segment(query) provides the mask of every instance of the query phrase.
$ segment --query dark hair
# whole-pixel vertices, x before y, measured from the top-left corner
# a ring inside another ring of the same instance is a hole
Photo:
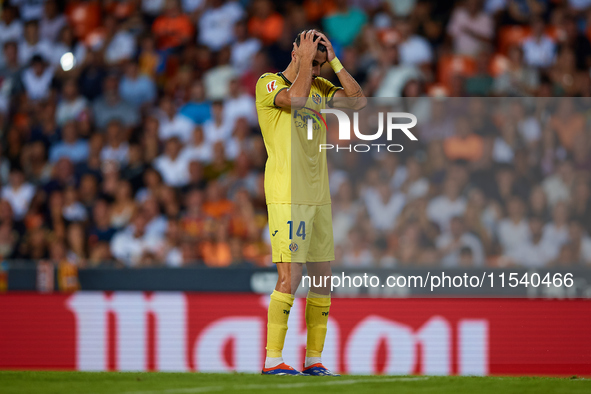
[[[532,214],[528,216],[528,221],[538,221],[542,223],[543,224],[545,222],[543,217],[538,214]]]
[[[463,246],[460,250],[460,255],[465,256],[472,256],[473,254],[473,252],[471,248],[466,246]]]
[[[34,25],[35,27],[39,27],[39,21],[35,19],[34,19],[27,21],[24,25],[25,27],[29,26],[33,26]]]
[[[18,43],[16,41],[10,40],[5,42],[4,43],[3,48],[5,49],[10,46],[14,46],[16,48],[18,47]]]
[[[307,32],[309,30],[304,30],[298,34],[295,40],[295,44],[299,47],[301,39],[301,36],[302,34]],[[327,52],[326,46],[324,44],[318,43],[317,50],[321,52]],[[314,40],[316,40],[319,36],[316,34],[314,34]]]
[[[40,54],[36,54],[31,58],[30,63],[31,65],[40,64],[45,64],[45,59]]]

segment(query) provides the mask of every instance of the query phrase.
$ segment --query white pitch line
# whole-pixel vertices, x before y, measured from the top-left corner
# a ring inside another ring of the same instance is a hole
[[[229,386],[212,386],[188,388],[169,389],[148,391],[130,391],[122,394],[184,394],[203,393],[230,390],[234,391],[260,389],[283,389],[298,388],[310,386],[331,385],[348,385],[360,383],[371,383],[413,381],[427,380],[429,377],[396,377],[380,379],[357,379],[341,380],[337,378],[327,378],[331,381],[319,381],[316,379],[308,377],[302,377],[305,379],[312,379],[315,381],[279,384],[253,384]]]

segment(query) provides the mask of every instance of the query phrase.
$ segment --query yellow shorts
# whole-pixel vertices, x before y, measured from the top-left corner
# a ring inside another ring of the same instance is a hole
[[[301,263],[331,261],[335,260],[334,249],[331,204],[319,205],[275,204],[267,204],[272,248],[272,262],[296,262]]]

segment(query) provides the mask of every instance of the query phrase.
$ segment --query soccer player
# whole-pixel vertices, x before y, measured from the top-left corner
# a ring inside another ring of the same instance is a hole
[[[337,376],[322,365],[321,356],[325,341],[330,303],[330,279],[324,287],[317,279],[331,276],[330,262],[334,259],[334,250],[330,195],[325,150],[320,151],[319,145],[326,142],[326,130],[319,111],[327,107],[362,109],[367,101],[359,85],[340,63],[328,38],[319,31],[309,30],[299,33],[293,45],[290,63],[284,72],[263,74],[256,84],[256,105],[261,129],[268,155],[265,173],[265,190],[272,246],[272,257],[278,271],[278,280],[270,300],[268,312],[266,359],[262,373],[273,375],[314,375]],[[294,295],[301,281],[303,264],[307,265],[308,276],[315,279],[307,296],[305,315],[307,328],[306,362],[301,373],[283,362],[282,354],[290,309],[293,305]],[[321,67],[328,61],[343,87],[337,87],[327,80],[319,76]],[[308,119],[315,119],[312,139],[308,139]]]

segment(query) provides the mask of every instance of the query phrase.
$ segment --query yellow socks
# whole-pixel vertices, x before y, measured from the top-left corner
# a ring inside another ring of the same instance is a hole
[[[323,350],[327,329],[327,325],[328,317],[331,301],[330,295],[322,295],[309,291],[307,298],[305,314],[307,329],[306,359],[318,358],[319,359]]]
[[[287,323],[289,315],[294,299],[294,295],[273,291],[269,305],[268,314],[266,357],[267,357],[266,368],[274,366],[282,361],[282,352],[288,327]],[[307,327],[306,366],[320,361],[321,354],[323,350],[327,329],[328,318],[331,301],[330,295],[322,295],[309,291],[307,298],[305,316]]]
[[[268,313],[267,338],[267,358],[278,358],[282,357],[282,352],[284,345],[285,338],[288,327],[287,323],[292,305],[293,307],[294,295],[283,293],[274,290],[271,296],[271,300],[269,304]]]

